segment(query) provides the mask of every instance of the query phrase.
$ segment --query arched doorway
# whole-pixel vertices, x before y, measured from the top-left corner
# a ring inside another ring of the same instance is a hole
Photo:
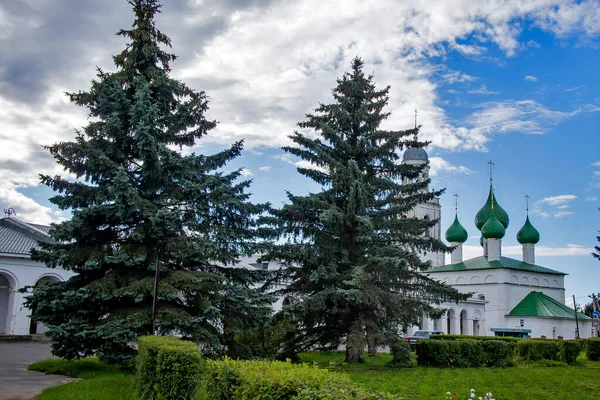
[[[10,319],[9,316],[10,292],[10,282],[8,278],[4,275],[0,273],[0,334],[5,334],[10,332],[7,328],[7,325]]]
[[[454,334],[456,330],[455,326],[456,322],[455,323],[456,318],[454,309],[449,309],[447,312],[447,334]]]
[[[460,334],[462,335],[466,335],[467,333],[467,314],[466,310],[462,310],[460,314]]]
[[[44,334],[47,329],[43,324],[39,323],[32,318],[30,320],[30,325],[29,334]],[[45,284],[49,282],[59,282],[60,280],[53,276],[43,276],[36,282],[35,286],[40,286]]]

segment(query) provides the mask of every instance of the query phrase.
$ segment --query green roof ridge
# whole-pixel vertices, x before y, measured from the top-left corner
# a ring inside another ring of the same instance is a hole
[[[531,224],[528,215],[526,221],[522,228],[518,231],[517,235],[517,239],[519,243],[524,244],[537,244],[540,239],[540,234],[538,230]]]
[[[465,243],[468,238],[468,234],[466,230],[460,223],[456,214],[455,219],[453,223],[447,230],[445,234],[446,240],[451,243]]]
[[[575,314],[574,310],[562,303],[542,292],[532,291],[519,302],[511,311],[507,316],[512,317],[539,317],[556,318],[575,319]],[[584,320],[589,320],[591,318],[577,311],[577,318]]]
[[[509,217],[507,213],[498,203],[496,199],[494,193],[493,188],[490,184],[490,191],[486,202],[483,206],[477,213],[475,217],[475,224],[478,230],[482,229],[484,225],[492,214],[496,214],[497,218],[506,230],[509,224]]]
[[[556,275],[567,275],[565,273],[541,266],[534,264],[525,263],[520,260],[513,259],[508,257],[501,256],[500,260],[488,261],[487,257],[483,256],[479,256],[459,263],[446,265],[439,267],[433,267],[427,270],[428,273],[464,271],[499,269],[507,269],[531,272],[546,273]]]

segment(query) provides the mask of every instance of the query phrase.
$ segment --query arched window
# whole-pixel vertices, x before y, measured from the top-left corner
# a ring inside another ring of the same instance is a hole
[[[425,236],[427,237],[431,237],[431,231],[430,233],[431,228],[427,228],[424,233]],[[431,218],[427,215],[426,214],[423,218],[424,220],[429,221],[430,219]]]

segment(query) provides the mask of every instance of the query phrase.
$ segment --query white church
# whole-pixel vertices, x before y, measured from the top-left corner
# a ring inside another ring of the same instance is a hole
[[[418,327],[410,327],[409,332],[419,329],[441,331],[447,334],[575,339],[577,322],[581,338],[592,337],[592,319],[578,312],[576,320],[574,309],[565,305],[564,273],[535,264],[535,245],[540,241],[540,235],[527,216],[524,224],[517,234],[517,238],[523,249],[522,261],[502,256],[502,240],[509,223],[509,216],[496,200],[490,175],[489,195],[486,202],[475,216],[475,226],[481,233],[482,256],[463,261],[462,246],[468,237],[467,230],[461,225],[456,214],[453,224],[445,231],[445,238],[454,249],[451,255],[451,263],[444,265],[444,253],[426,253],[421,256],[432,263],[432,267],[427,271],[431,277],[448,284],[463,293],[474,293],[471,298],[463,302],[442,304],[442,308],[447,309],[445,316],[435,321],[423,316]],[[434,199],[417,207],[413,212],[419,218],[440,219],[441,209],[438,199]],[[428,162],[428,155],[423,148],[408,148],[403,155],[403,163],[424,164]],[[426,234],[441,240],[441,228],[439,223]],[[428,179],[429,167],[425,168],[421,179]]]

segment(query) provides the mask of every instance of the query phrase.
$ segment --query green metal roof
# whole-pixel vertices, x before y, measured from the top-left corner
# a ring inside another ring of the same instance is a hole
[[[541,292],[532,291],[516,305],[513,309],[507,316],[510,317],[533,317],[552,318],[575,319],[575,314],[573,309],[548,296]],[[590,320],[591,318],[579,312],[577,314],[577,318],[584,320]]]
[[[507,269],[531,272],[535,272],[561,275],[565,275],[567,274],[554,270],[533,264],[525,263],[521,261],[506,257],[500,257],[500,260],[490,261],[489,262],[485,256],[482,256],[466,260],[460,263],[446,265],[439,267],[434,267],[427,270],[428,273],[477,270],[494,269]]]
[[[540,234],[535,227],[531,224],[528,215],[526,221],[523,227],[518,231],[517,238],[518,242],[522,244],[537,244],[540,239]]]
[[[468,238],[468,234],[464,227],[460,223],[458,219],[457,214],[453,223],[447,230],[445,234],[447,241],[451,243],[464,243]]]

